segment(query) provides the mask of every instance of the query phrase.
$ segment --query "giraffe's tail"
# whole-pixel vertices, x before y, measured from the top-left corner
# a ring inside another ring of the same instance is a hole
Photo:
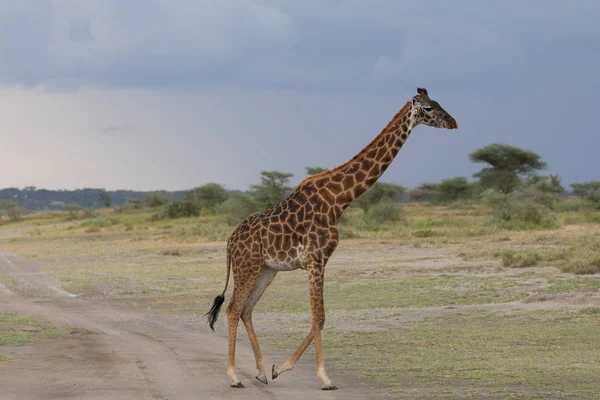
[[[218,317],[221,307],[225,300],[225,293],[227,289],[230,275],[231,264],[231,260],[230,255],[228,250],[227,252],[227,271],[225,287],[222,293],[215,298],[212,306],[208,313],[204,314],[207,316],[210,328],[214,331],[214,325]]]

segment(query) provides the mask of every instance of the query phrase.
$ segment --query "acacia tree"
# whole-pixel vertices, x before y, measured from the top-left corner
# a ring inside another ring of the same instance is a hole
[[[25,209],[23,208],[16,202],[8,200],[3,200],[0,204],[1,207],[4,208],[7,214],[11,221],[19,221],[25,212]]]
[[[112,204],[112,202],[111,198],[106,191],[107,190],[102,190],[100,193],[99,197],[101,202],[106,208],[110,208]]]
[[[261,205],[266,208],[270,207],[285,199],[286,193],[294,188],[289,186],[289,181],[293,174],[276,171],[261,171],[261,183],[252,185],[250,187],[252,194]]]
[[[215,183],[206,183],[185,193],[185,200],[196,204],[200,209],[204,209],[214,213],[216,212],[216,208],[227,199],[227,194],[226,190],[222,185]]]
[[[600,181],[590,181],[583,183],[574,183],[570,185],[574,193],[579,197],[593,204],[595,208],[600,208]]]
[[[313,175],[327,171],[327,169],[325,168],[320,167],[316,166],[314,167],[309,166],[305,167],[307,175],[311,176],[312,175]]]
[[[547,164],[541,160],[541,156],[531,151],[522,149],[504,144],[494,143],[473,151],[469,156],[471,161],[477,163],[485,163],[489,165],[472,176],[479,178],[480,185],[484,188],[491,188],[499,191],[503,193],[510,193],[520,184],[520,177],[531,173],[538,170],[542,170],[546,168]]]
[[[578,183],[574,183],[570,185],[572,189],[574,194],[583,199],[585,199],[597,192],[600,192],[600,181],[588,181],[590,182]]]

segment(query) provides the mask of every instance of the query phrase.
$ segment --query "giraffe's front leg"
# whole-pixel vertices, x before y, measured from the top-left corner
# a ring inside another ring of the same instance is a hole
[[[325,316],[323,292],[324,282],[324,269],[322,265],[309,269],[309,288],[310,298],[311,320],[311,328],[313,337],[315,342],[316,352],[316,360],[317,376],[322,383],[321,390],[336,390],[337,388],[328,377],[325,369],[321,337],[321,333],[325,320]]]
[[[313,334],[312,329],[300,345],[296,351],[282,366],[272,365],[272,379],[275,379],[284,372],[293,369],[297,362],[308,346],[309,346],[313,339]]]

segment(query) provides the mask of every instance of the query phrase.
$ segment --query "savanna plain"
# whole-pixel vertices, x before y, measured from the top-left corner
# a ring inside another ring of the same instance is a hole
[[[347,397],[343,382],[354,384],[378,398],[403,399],[595,399],[600,395],[600,212],[580,205],[580,200],[564,200],[547,223],[535,224],[502,222],[495,219],[491,208],[482,204],[433,205],[414,203],[389,205],[397,217],[376,223],[360,208],[349,208],[340,223],[342,239],[326,268],[325,300],[327,317],[323,334],[325,358],[331,379],[340,386],[337,396]],[[156,317],[174,326],[183,321],[188,328],[227,338],[227,323],[223,313],[216,325],[216,333],[209,332],[203,316],[226,281],[225,242],[236,225],[216,215],[171,219],[154,218],[151,210],[109,208],[90,212],[49,212],[25,216],[21,221],[0,225],[0,252],[6,260],[0,272],[0,291],[26,296],[32,289],[30,275],[7,266],[20,262],[35,265],[36,277],[53,283],[53,288],[99,306]],[[254,309],[254,324],[265,356],[276,354],[279,364],[291,355],[309,330],[308,291],[305,271],[280,272]],[[0,304],[0,369],[16,369],[25,357],[36,359],[36,350],[75,335],[83,339],[87,331],[77,326],[64,326],[45,319],[43,311],[34,315]],[[314,374],[314,349],[311,345],[294,370],[267,385],[272,388],[296,373],[311,377],[306,387],[297,389],[318,395],[318,382]],[[226,387],[226,340],[214,350],[220,357],[222,380],[213,383]],[[248,366],[246,384],[255,374],[251,351],[238,353]],[[250,348],[243,326],[238,331],[239,347]],[[230,299],[232,281],[225,298]],[[43,297],[36,301],[43,308]]]

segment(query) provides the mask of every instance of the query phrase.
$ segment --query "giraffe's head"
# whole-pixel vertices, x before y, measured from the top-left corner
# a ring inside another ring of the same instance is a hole
[[[447,112],[443,109],[439,103],[429,98],[427,90],[423,88],[417,88],[418,94],[412,98],[414,125],[423,124],[438,128],[457,129],[458,125],[455,119]]]

